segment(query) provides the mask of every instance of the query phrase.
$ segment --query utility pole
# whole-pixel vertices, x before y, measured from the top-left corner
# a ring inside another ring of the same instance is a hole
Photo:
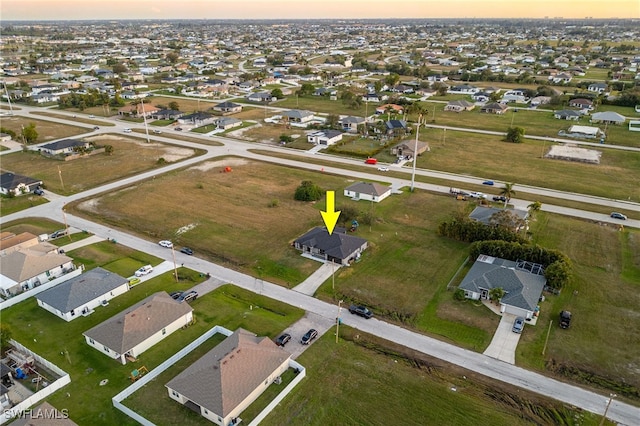
[[[542,351],[542,355],[544,356],[546,351],[547,344],[551,329],[551,327],[553,322],[551,319],[549,326],[545,341],[545,343]]]
[[[414,190],[415,176],[417,157],[418,145],[418,140],[419,130],[422,119],[422,114],[420,114],[418,118],[418,120],[416,128],[415,145],[414,150],[414,157],[411,184],[411,192],[415,191]]]
[[[340,321],[341,309],[341,305],[343,302],[343,300],[339,300],[338,305],[338,315],[336,319],[336,343],[338,343],[339,339],[339,327],[341,320]]]
[[[172,243],[171,247],[173,260],[174,266],[174,273],[176,281],[177,282],[179,282],[177,268],[175,253],[175,249],[173,243]]]
[[[614,398],[617,396],[615,393],[611,393],[606,406],[603,416],[599,425],[599,426],[603,426],[609,409],[613,399]]]
[[[64,185],[63,179],[62,177],[62,173],[60,168],[58,165],[58,171],[59,177],[63,191],[65,190]]]

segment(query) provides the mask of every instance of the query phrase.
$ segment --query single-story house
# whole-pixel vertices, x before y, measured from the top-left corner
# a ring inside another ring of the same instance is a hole
[[[484,255],[480,255],[464,278],[458,288],[464,290],[466,297],[473,300],[490,299],[490,291],[495,288],[501,288],[506,292],[500,300],[501,311],[529,319],[533,318],[538,303],[546,282],[544,276],[523,268],[523,262],[516,262]],[[538,265],[534,270],[541,272],[542,268]]]
[[[279,377],[288,369],[291,354],[281,349],[269,338],[261,337],[240,328],[172,379],[165,385],[170,398],[182,404],[218,425],[225,426],[236,424],[235,419]]]
[[[16,196],[21,194],[33,192],[36,189],[43,184],[43,181],[35,179],[25,176],[8,172],[0,174],[0,193],[7,195],[11,192]]]
[[[386,95],[375,93],[368,93],[362,96],[362,101],[365,102],[379,102],[384,101],[388,99],[388,96]]]
[[[591,118],[591,122],[595,123],[618,124],[623,124],[626,120],[625,116],[615,112],[611,111],[603,111],[605,112],[600,112],[592,114]]]
[[[163,109],[151,114],[151,118],[158,120],[175,120],[183,116],[185,113],[177,110],[167,109]]]
[[[572,120],[577,121],[582,115],[579,111],[573,110],[560,110],[554,112],[554,118],[558,119],[567,120]]]
[[[548,96],[535,96],[537,97],[533,97],[530,101],[530,106],[533,107],[538,107],[536,106],[544,105],[550,103],[552,97]]]
[[[83,333],[86,341],[90,346],[114,359],[119,360],[122,364],[126,363],[128,357],[135,358],[148,349],[177,330],[192,323],[193,319],[193,310],[188,303],[175,301],[167,292],[162,291],[152,295]]]
[[[448,89],[448,93],[459,94],[473,94],[478,92],[481,90],[477,87],[472,85],[463,84],[461,85],[457,85],[453,86]]]
[[[387,134],[392,135],[401,135],[407,132],[408,129],[406,121],[393,119],[389,120],[385,123]]]
[[[311,121],[314,117],[314,113],[310,111],[302,110],[288,110],[290,111],[285,111],[282,115],[287,118],[290,122],[299,123],[305,123]]]
[[[401,106],[396,104],[385,104],[376,108],[375,113],[378,114],[385,114],[391,112],[389,113],[398,114],[403,114],[404,110],[405,109]]]
[[[391,188],[377,183],[367,182],[356,182],[344,189],[344,196],[357,200],[364,200],[376,202],[379,202],[391,195]]]
[[[404,158],[409,159],[421,154],[429,150],[429,145],[427,142],[417,141],[404,141],[394,145],[391,149],[391,155],[395,155],[400,158]]]
[[[505,104],[501,103],[493,102],[495,103],[490,103],[485,105],[481,107],[480,111],[484,113],[500,114],[504,114],[507,110],[508,108]]]
[[[470,111],[474,109],[475,108],[475,104],[471,102],[464,100],[453,100],[455,101],[451,101],[445,106],[444,110],[447,111],[453,111],[457,112],[466,111]]]
[[[178,123],[196,126],[202,126],[213,123],[219,118],[208,112],[193,112],[195,113],[187,114],[177,119]]]
[[[0,293],[7,297],[32,289],[75,270],[73,259],[63,254],[58,253],[57,246],[44,242],[26,248],[22,248],[0,256]]]
[[[526,96],[526,91],[523,89],[513,89],[505,92],[501,98],[501,102],[506,103],[514,102],[523,104],[528,102],[528,98]]]
[[[571,125],[565,135],[573,137],[584,138],[595,138],[599,136],[604,136],[602,130],[597,127],[589,126],[575,125]]]
[[[216,123],[217,129],[221,129],[225,130],[241,126],[243,122],[241,122],[243,121],[238,119],[229,117],[224,117],[226,118],[221,118],[216,121]]]
[[[365,239],[347,234],[345,229],[336,227],[331,235],[325,227],[315,227],[293,242],[294,247],[306,254],[324,261],[329,261],[343,265],[348,266],[352,260],[358,259],[363,251],[367,248],[368,243]]]
[[[160,111],[160,109],[150,104],[137,103],[134,105],[128,105],[119,109],[118,114],[122,116],[128,116],[136,118],[140,118],[145,117],[149,118]]]
[[[247,96],[247,100],[254,102],[268,103],[273,102],[278,99],[276,97],[272,96],[272,94],[268,92],[260,92],[256,93],[252,93]]]
[[[608,87],[606,83],[592,83],[587,87],[587,91],[597,93],[603,93],[606,91]]]
[[[62,155],[75,153],[74,152],[79,149],[88,149],[91,143],[83,141],[74,139],[65,139],[59,141],[48,143],[39,147],[39,151],[52,155]]]
[[[242,110],[242,105],[234,103],[229,101],[225,101],[214,106],[212,110],[225,113],[234,113],[241,112]]]
[[[348,117],[341,118],[338,123],[340,124],[345,132],[352,133],[358,133],[358,126],[365,124],[365,117],[350,116],[346,116]]]
[[[505,226],[513,231],[517,232],[524,228],[528,228],[527,221],[528,217],[528,213],[526,210],[514,209],[506,209],[481,206],[477,206],[468,217],[475,221],[477,221],[489,226],[494,226],[501,225]]]
[[[569,101],[569,106],[578,108],[585,111],[589,111],[593,110],[593,102],[590,100],[582,98],[577,98]]]
[[[23,232],[17,235],[11,232],[3,231],[5,232],[0,232],[0,255],[5,255],[18,250],[28,248],[40,244],[40,239],[34,234],[27,232]],[[51,252],[57,252],[58,247],[50,244]]]
[[[327,146],[332,145],[342,140],[342,132],[335,130],[320,130],[307,135],[308,142],[318,145],[323,145]]]
[[[481,91],[475,93],[471,95],[472,99],[477,102],[486,102],[490,100],[490,93],[489,93],[485,91]]]
[[[95,307],[108,304],[109,300],[130,290],[128,280],[116,274],[99,267],[97,267],[40,293],[36,297],[39,306],[66,321],[70,321],[80,316],[92,313]]]

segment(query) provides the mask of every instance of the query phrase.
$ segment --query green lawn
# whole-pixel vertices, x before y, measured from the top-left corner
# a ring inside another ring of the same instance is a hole
[[[104,241],[82,247],[71,251],[66,254],[74,259],[74,263],[79,264],[83,264],[87,270],[97,267],[101,267],[124,277],[130,277],[139,268],[147,264],[154,266],[161,263],[162,259],[153,256],[110,241]]]
[[[5,216],[28,208],[47,203],[49,201],[44,197],[32,194],[25,194],[17,197],[9,197],[2,195],[0,198],[0,216]]]
[[[233,330],[242,327],[258,334],[273,337],[301,317],[303,312],[296,308],[231,286],[224,286],[192,302],[196,323],[187,329],[178,331],[142,354],[136,363],[123,365],[105,356],[85,343],[82,333],[151,294],[158,291],[184,290],[194,285],[195,281],[186,281],[176,284],[168,273],[137,286],[130,291],[110,301],[109,306],[97,308],[90,317],[80,317],[68,323],[39,308],[33,298],[2,311],[2,321],[12,329],[14,338],[71,374],[71,384],[47,399],[50,403],[59,408],[67,408],[71,419],[81,425],[130,425],[137,424],[112,407],[111,398],[130,384],[129,376],[132,369],[145,365],[150,370],[210,328],[218,324]],[[143,411],[153,406],[156,413],[169,412],[171,408],[180,409],[157,399],[144,399],[142,406],[136,407]],[[97,386],[102,379],[110,380],[106,386]],[[183,272],[198,279],[199,275]]]

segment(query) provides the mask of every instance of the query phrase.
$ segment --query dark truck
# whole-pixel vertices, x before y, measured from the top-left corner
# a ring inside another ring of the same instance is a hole
[[[561,311],[560,314],[560,327],[564,329],[565,329],[569,328],[571,320],[571,313],[568,311]]]

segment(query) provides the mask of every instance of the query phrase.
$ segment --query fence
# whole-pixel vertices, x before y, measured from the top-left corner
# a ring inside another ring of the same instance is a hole
[[[56,285],[75,277],[81,274],[85,267],[81,266],[75,270],[39,286],[19,294],[6,300],[0,301],[0,311],[21,302],[46,290],[55,286]]]
[[[33,356],[37,363],[60,376],[57,380],[42,389],[24,400],[10,409],[4,412],[0,418],[1,425],[17,416],[40,401],[46,398],[53,393],[71,382],[70,375],[54,364],[12,339],[11,338],[10,343],[17,351]]]

